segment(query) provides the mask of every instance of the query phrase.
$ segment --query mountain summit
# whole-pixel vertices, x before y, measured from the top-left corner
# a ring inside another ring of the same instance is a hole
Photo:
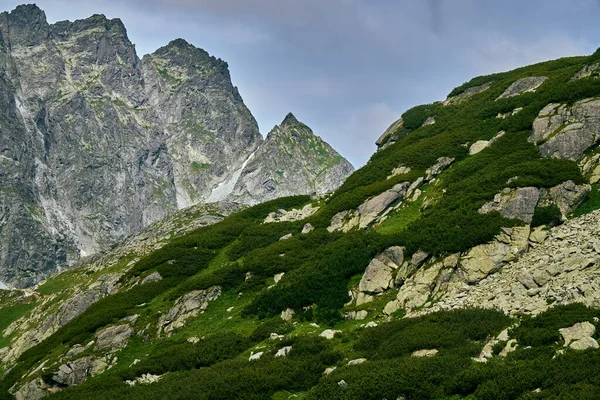
[[[181,38],[139,59],[121,20],[95,15],[86,19],[48,24],[44,12],[34,5],[24,5],[0,15],[0,106],[4,111],[0,123],[0,283],[28,287],[60,268],[72,265],[82,257],[95,254],[140,229],[179,210],[208,200],[216,187],[233,182],[252,154],[264,146],[256,121],[244,103],[238,89],[232,85],[227,63],[190,44]],[[285,182],[280,176],[278,184],[286,188],[265,196],[263,188],[235,196],[236,201],[246,204],[286,194],[301,194],[336,188],[350,172],[350,167],[324,185],[311,171],[295,170],[308,179]],[[269,165],[274,171],[293,163],[299,168],[310,160],[297,161],[281,158]]]

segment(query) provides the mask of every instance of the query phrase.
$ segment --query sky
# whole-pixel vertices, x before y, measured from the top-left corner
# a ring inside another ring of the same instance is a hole
[[[49,22],[80,19],[96,14],[122,19],[140,57],[180,37],[229,63],[232,79],[265,135],[291,111],[357,167],[362,166],[376,149],[374,143],[381,133],[405,111],[413,106],[445,99],[453,88],[476,76],[507,70],[536,62],[568,56],[591,54],[600,46],[600,0],[75,0],[37,0],[36,4],[45,11]],[[9,11],[24,1],[0,0],[0,9]]]

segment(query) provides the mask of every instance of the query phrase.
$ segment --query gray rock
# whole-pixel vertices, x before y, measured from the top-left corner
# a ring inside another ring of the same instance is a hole
[[[294,234],[291,233],[287,234],[283,236],[278,240],[281,241],[282,241],[290,239],[294,236],[292,235]]]
[[[596,331],[595,326],[589,322],[585,322],[577,323],[569,328],[565,328],[559,329],[559,332],[565,341],[564,346],[567,347],[573,347],[573,344],[580,349],[582,349],[583,345],[591,343],[587,338],[592,338]],[[594,339],[595,344],[589,347],[599,348],[598,344]],[[582,339],[584,342],[580,344],[575,344]]]
[[[429,256],[426,252],[425,252],[421,250],[418,251],[412,255],[411,260],[411,264],[416,267],[420,266],[426,261]]]
[[[527,223],[531,222],[537,205],[540,200],[541,194],[539,189],[534,187],[526,187],[515,189],[507,188],[495,196],[493,201],[485,204],[479,209],[479,213],[484,214],[494,211],[500,212],[504,217],[518,219]]]
[[[86,290],[78,293],[62,303],[56,315],[56,320],[58,320],[58,325],[63,326],[77,316],[84,312],[87,308],[100,299],[100,295],[98,291],[94,290]]]
[[[469,155],[473,155],[477,154],[485,149],[490,143],[490,141],[483,140],[479,140],[472,144],[469,149]]]
[[[157,282],[163,279],[159,272],[153,272],[144,278],[141,282],[142,286],[143,285],[148,283]]]
[[[455,160],[454,158],[446,157],[440,157],[437,161],[433,166],[426,170],[425,175],[425,181],[430,181],[444,170],[450,166]]]
[[[546,157],[563,158],[575,160],[579,158],[600,140],[600,100],[586,99],[577,102],[571,107],[558,104],[550,104],[541,110],[533,125],[533,130],[529,140],[538,144],[541,156]]]
[[[112,352],[124,348],[127,344],[129,339],[133,333],[133,330],[129,324],[122,324],[105,328],[96,333],[96,344],[95,349],[98,351],[108,351]]]
[[[359,283],[359,290],[366,293],[375,294],[380,293],[394,286],[394,280],[393,271],[398,269],[402,263],[404,258],[402,247],[395,246],[388,249],[373,259],[367,267]]]
[[[365,358],[360,358],[358,359],[350,360],[347,364],[348,366],[352,366],[361,364],[367,362],[367,359]]]
[[[91,373],[93,359],[91,356],[87,356],[61,365],[55,375],[52,376],[52,380],[60,384],[68,386],[79,385],[85,381]]]
[[[496,100],[517,96],[524,93],[529,92],[535,91],[538,87],[542,85],[547,78],[542,76],[540,77],[527,77],[519,79],[511,84]]]
[[[14,393],[16,400],[40,400],[45,397],[52,393],[60,391],[62,389],[60,387],[52,386],[48,385],[42,378],[36,378],[26,383]]]
[[[468,100],[475,95],[483,92],[489,89],[493,82],[489,82],[482,85],[471,87],[467,89],[461,93],[457,95],[452,97],[448,97],[443,103],[444,106],[451,105],[459,104],[464,101]]]
[[[217,286],[204,290],[197,290],[186,294],[175,301],[175,305],[167,313],[162,315],[159,319],[158,324],[159,333],[163,331],[170,336],[175,330],[184,326],[187,320],[196,316],[201,312],[208,308],[209,303],[217,299],[221,294],[221,287]]]
[[[576,73],[571,79],[571,81],[573,81],[590,77],[593,77],[594,79],[598,79],[600,70],[600,63],[596,63],[592,64],[588,64],[583,66],[581,70]]]
[[[302,220],[312,215],[319,210],[319,207],[313,207],[312,204],[306,204],[301,210],[293,209],[289,211],[284,210],[280,210],[272,212],[268,215],[264,221],[264,223],[285,222],[292,222]]]
[[[404,182],[395,185],[390,189],[376,196],[365,201],[355,210],[348,210],[340,212],[333,217],[330,225],[327,229],[331,232],[339,230],[346,232],[357,227],[361,229],[367,228],[377,221],[378,218],[380,217],[393,206],[404,199],[410,184],[409,182]]]
[[[314,226],[312,224],[308,223],[304,225],[302,230],[301,232],[302,234],[306,234],[312,232],[314,230]]]
[[[351,164],[319,137],[315,135],[309,127],[299,121],[290,113],[286,117],[283,122],[272,130],[244,167],[231,193],[227,198],[232,201],[255,204],[285,196],[316,193],[323,194],[331,192],[339,187],[343,182],[354,170]]]
[[[281,128],[263,140],[257,124],[231,80],[227,63],[178,38],[140,60],[121,21],[98,15],[72,22],[63,21],[48,25],[44,12],[35,6],[26,6],[1,15],[0,23],[0,68],[3,72],[0,78],[0,108],[5,111],[0,127],[0,172],[0,281],[18,287],[32,286],[60,268],[72,266],[81,259],[101,251],[180,209],[228,197],[248,205],[280,196],[328,192],[336,188],[353,170],[350,164],[306,127],[287,118]]]
[[[403,119],[399,118],[398,120],[391,124],[381,136],[377,139],[376,143],[378,150],[392,143],[396,140],[396,134],[402,129],[403,125]]]
[[[341,332],[342,331],[338,330],[326,329],[328,330],[324,330],[319,336],[327,339],[330,340],[334,338],[336,334]]]
[[[289,321],[294,318],[292,317],[295,315],[295,311],[292,309],[289,308],[283,311],[282,310],[281,316],[280,316],[283,321]]]
[[[591,187],[589,184],[577,185],[572,181],[569,180],[550,189],[549,194],[550,199],[558,206],[563,216],[565,216],[576,209],[580,205],[587,200],[588,197],[591,192]]]
[[[432,357],[436,355],[439,351],[436,349],[422,349],[424,350],[420,350],[414,351],[411,355],[411,356],[416,357]]]

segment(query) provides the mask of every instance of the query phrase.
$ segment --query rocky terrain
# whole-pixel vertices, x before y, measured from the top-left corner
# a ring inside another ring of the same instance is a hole
[[[445,101],[410,108],[377,140],[378,150],[365,166],[351,174],[334,193],[323,196],[308,195],[340,184],[351,167],[291,114],[263,140],[259,138],[225,181],[213,180],[205,198],[219,201],[179,210],[127,237],[123,241],[30,288],[0,291],[0,398],[36,399],[174,398],[226,399],[233,398],[280,399],[424,399],[428,398],[527,399],[600,398],[600,288],[597,283],[600,264],[600,151],[600,106],[600,80],[596,79],[600,56],[599,50],[594,55],[556,60],[477,78],[454,89]],[[142,63],[174,57],[168,45]],[[292,196],[294,186],[308,187],[304,196]],[[190,71],[176,68],[167,75],[182,77]]]
[[[227,63],[178,38],[140,60],[121,20],[96,15],[84,20],[47,23],[45,13],[33,4],[0,14],[0,84],[2,116],[0,125],[0,285],[30,286],[53,272],[72,265],[82,257],[94,254],[176,211],[207,201],[224,200],[236,184],[241,188],[234,197],[237,202],[252,204],[284,195],[332,191],[352,170],[351,166],[322,141],[305,133],[304,140],[315,145],[311,148],[294,149],[296,142],[263,141],[256,122],[231,81]],[[239,174],[254,154],[253,171],[260,167],[264,172],[238,183]],[[285,156],[302,154],[292,171],[282,172],[290,163]],[[276,151],[278,158],[260,158],[261,151]]]

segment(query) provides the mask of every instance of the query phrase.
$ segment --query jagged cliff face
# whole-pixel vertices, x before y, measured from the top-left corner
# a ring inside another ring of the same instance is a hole
[[[354,170],[351,164],[320,138],[314,134],[310,128],[296,119],[294,115],[289,113],[281,124],[273,128],[263,143],[245,166],[229,198],[235,200],[248,199],[254,204],[280,197],[298,194],[298,188],[304,188],[304,194],[319,193],[327,193],[337,188]]]
[[[23,286],[33,284],[61,266],[70,265],[83,256],[92,254],[175,211],[204,201],[220,183],[230,180],[263,141],[256,122],[231,81],[227,64],[179,38],[140,60],[121,21],[96,15],[84,20],[48,24],[43,11],[32,4],[0,15],[0,184],[0,282]],[[285,194],[309,191],[291,184]],[[236,196],[237,201],[245,202],[244,196]]]

